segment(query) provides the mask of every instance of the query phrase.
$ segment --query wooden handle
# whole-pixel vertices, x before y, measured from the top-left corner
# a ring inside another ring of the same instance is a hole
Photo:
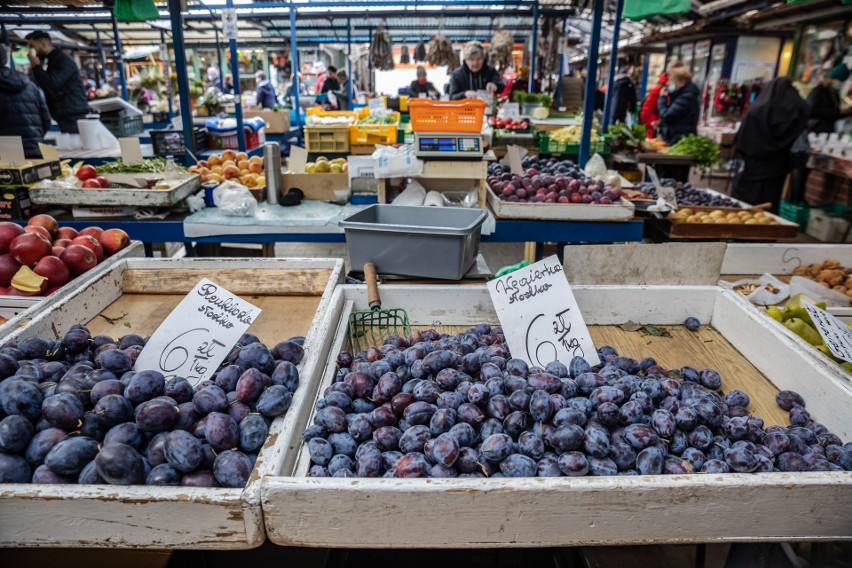
[[[766,202],[761,204],[753,205],[752,208],[755,209],[766,210],[770,208],[771,208],[772,204],[771,202]]]
[[[376,268],[374,263],[371,262],[364,265],[364,271],[365,279],[368,291],[368,303],[370,308],[381,307],[381,300],[378,289],[377,282],[378,282]]]

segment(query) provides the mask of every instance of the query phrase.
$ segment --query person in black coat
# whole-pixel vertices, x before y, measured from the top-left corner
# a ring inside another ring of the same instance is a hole
[[[496,70],[485,63],[485,50],[481,43],[472,40],[466,44],[462,51],[462,66],[455,70],[451,76],[449,84],[449,96],[451,100],[458,100],[466,98],[476,98],[476,90],[485,90],[492,94],[503,91],[505,84]]]
[[[408,89],[408,95],[412,98],[420,98],[422,94],[424,98],[435,99],[439,98],[439,94],[434,84],[428,81],[426,71],[423,66],[418,66],[416,70],[416,80],[412,81]]]
[[[637,104],[637,94],[635,86],[630,76],[633,68],[621,68],[616,76],[613,85],[611,115],[611,123],[625,123],[628,112],[635,113]]]
[[[771,81],[748,110],[735,137],[735,149],[743,157],[744,167],[735,180],[732,196],[751,204],[772,203],[772,212],[778,212],[784,182],[791,167],[790,153],[793,143],[806,128],[810,111],[809,107],[786,77],[779,77]]]
[[[5,48],[0,45],[0,118],[0,136],[21,136],[23,143],[26,158],[42,158],[38,144],[43,141],[44,135],[49,129],[51,124],[51,118],[45,101],[41,93],[26,75],[8,68]]]
[[[691,134],[696,134],[700,110],[700,95],[699,90],[695,84],[691,82],[692,75],[684,65],[676,65],[669,70],[668,95],[661,95],[658,101],[658,107],[660,118],[660,131],[663,138],[669,145],[675,144],[682,138]]]
[[[85,118],[89,111],[89,107],[84,86],[80,78],[80,70],[70,55],[55,47],[47,33],[43,31],[36,31],[25,36],[31,49],[28,56],[30,61],[35,82],[44,92],[48,108],[52,117],[58,123],[61,133],[78,133],[77,121]],[[47,62],[47,70],[43,68],[42,62]]]
[[[835,131],[835,122],[852,114],[852,106],[841,111],[839,99],[839,90],[850,75],[850,71],[846,65],[842,63],[834,68],[810,93],[807,100],[810,106],[810,131],[817,133],[831,133]]]

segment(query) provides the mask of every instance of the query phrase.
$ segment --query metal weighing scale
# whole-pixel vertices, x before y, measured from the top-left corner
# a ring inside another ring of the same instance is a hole
[[[482,134],[464,133],[431,133],[415,132],[414,146],[416,157],[421,158],[457,160],[462,159],[481,160],[484,154]]]

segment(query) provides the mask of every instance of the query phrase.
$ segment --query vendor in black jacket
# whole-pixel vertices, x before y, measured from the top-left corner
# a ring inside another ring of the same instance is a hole
[[[63,133],[78,133],[77,120],[84,119],[89,110],[85,89],[80,77],[80,71],[77,65],[69,55],[54,46],[49,35],[43,31],[36,31],[25,36],[31,49],[29,57],[35,82],[44,92],[50,113]],[[43,62],[47,62],[47,70],[42,66]]]
[[[492,94],[500,92],[504,89],[504,83],[497,71],[485,63],[485,50],[481,43],[474,41],[467,43],[462,50],[462,66],[454,71],[450,78],[449,89],[450,100],[458,100],[466,98],[476,98],[476,90],[485,90]]]
[[[663,138],[669,145],[675,144],[682,138],[691,134],[696,134],[700,111],[699,90],[695,84],[691,82],[691,73],[685,66],[676,64],[668,72],[668,93],[660,96],[658,102],[658,107],[660,119],[660,131]]]
[[[841,110],[839,98],[839,91],[843,84],[850,76],[850,69],[842,62],[832,69],[822,82],[812,89],[807,100],[810,106],[810,131],[817,133],[831,133],[835,131],[835,122],[846,116],[852,115],[852,107]]]
[[[408,89],[408,95],[412,98],[421,98],[421,95],[426,98],[433,99],[439,98],[439,94],[433,83],[428,82],[426,70],[423,66],[418,66],[416,70],[417,80],[412,81]]]
[[[0,45],[0,118],[0,136],[21,136],[26,158],[42,158],[38,144],[43,141],[44,135],[50,127],[51,121],[47,106],[40,91],[29,79],[26,75],[8,68],[5,48]]]

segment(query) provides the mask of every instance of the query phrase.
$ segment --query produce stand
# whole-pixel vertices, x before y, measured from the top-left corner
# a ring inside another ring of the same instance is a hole
[[[662,219],[647,219],[647,225],[669,239],[692,239],[775,240],[795,238],[798,232],[798,225],[770,213],[765,213],[775,220],[777,224],[771,225],[721,224],[676,222],[671,215]],[[719,208],[689,207],[697,211],[708,211]],[[744,211],[739,208],[733,211]]]
[[[342,479],[305,477],[309,460],[296,430],[288,444],[298,450],[284,455],[261,484],[265,526],[271,542],[288,546],[371,547],[379,534],[385,547],[444,548],[514,547],[780,540],[832,540],[849,538],[847,512],[852,505],[852,479],[846,472],[700,475],[685,476],[528,479]],[[756,412],[769,424],[784,424],[787,417],[773,403],[777,389],[794,388],[807,399],[812,414],[841,437],[850,435],[852,404],[850,383],[732,293],[711,287],[579,287],[573,289],[595,341],[635,356],[651,355],[668,368],[699,362],[718,368],[728,385],[752,393]],[[497,321],[484,287],[449,287],[386,285],[381,288],[384,305],[405,307],[414,328],[464,329],[482,321]],[[332,354],[346,347],[346,327],[350,310],[367,308],[365,287],[341,286],[335,293],[328,314],[338,322],[337,331],[328,337]],[[671,325],[672,338],[650,338],[618,329],[627,319],[655,325]],[[725,517],[725,523],[684,523],[682,519],[704,514],[709,507]],[[705,325],[696,335],[679,325],[689,315],[698,317]],[[331,355],[318,390],[331,383],[337,367]],[[637,531],[636,518],[664,508],[666,512]],[[810,521],[805,525],[790,518],[788,512],[807,507]],[[302,416],[300,425],[309,425],[312,412]],[[500,520],[497,524],[481,522],[483,515]],[[416,526],[428,526],[430,530],[411,530]]]
[[[113,206],[160,207],[171,207],[181,202],[187,197],[197,191],[201,184],[200,175],[180,173],[172,174],[173,178],[167,182],[173,187],[169,189],[140,189],[117,187],[111,187],[107,189],[92,189],[86,188],[78,189],[35,186],[30,189],[30,196],[36,205],[67,205],[108,207]],[[151,182],[164,179],[167,174],[106,174],[105,176],[111,184],[120,185],[128,181],[133,182],[146,180]]]
[[[589,204],[557,204],[514,202],[502,200],[488,187],[487,192],[488,204],[497,219],[541,219],[587,221],[628,221],[634,217],[635,208],[629,200],[622,198],[620,202],[611,205]]]
[[[209,278],[265,310],[249,330],[270,346],[293,335],[305,335],[306,356],[299,367],[301,380],[288,413],[273,423],[268,440],[261,450],[252,476],[245,489],[176,487],[82,485],[0,484],[0,545],[19,547],[69,547],[219,549],[243,549],[258,546],[266,539],[260,508],[260,480],[287,450],[283,442],[315,396],[315,367],[327,356],[326,336],[330,323],[325,314],[335,286],[341,282],[343,261],[330,259],[214,260],[166,260],[124,259],[83,286],[48,299],[44,309],[25,326],[5,336],[4,341],[63,333],[74,323],[86,322],[93,334],[125,335],[129,323],[133,332],[146,335],[152,333],[188,291],[203,277]]]

